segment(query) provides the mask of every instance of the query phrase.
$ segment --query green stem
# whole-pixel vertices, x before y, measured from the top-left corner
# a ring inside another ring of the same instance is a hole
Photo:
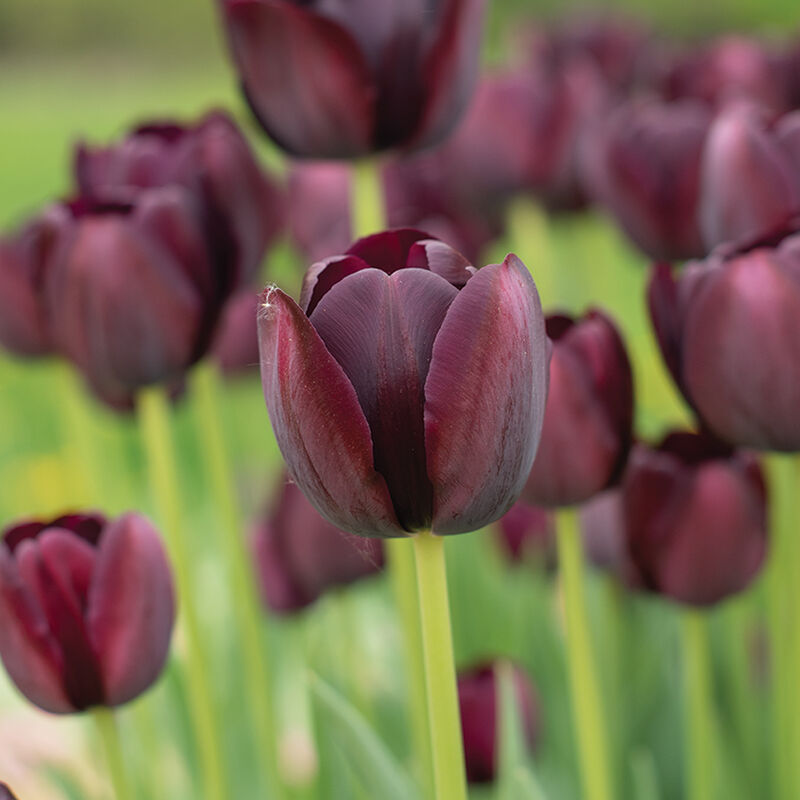
[[[127,773],[125,768],[118,728],[113,711],[103,707],[99,707],[92,710],[92,715],[104,747],[110,778],[114,793],[115,800],[133,800],[134,793],[128,780]]]
[[[686,800],[711,800],[714,793],[714,769],[712,744],[713,728],[711,700],[711,682],[708,631],[702,612],[687,609],[683,614],[682,626],[685,667],[684,680],[686,736]]]
[[[355,163],[353,167],[351,195],[351,225],[354,238],[360,238],[380,231],[386,226],[385,207],[380,169],[377,161],[372,159],[365,159]]]
[[[222,729],[215,716],[203,637],[193,599],[189,569],[190,559],[180,515],[176,462],[169,421],[169,402],[161,386],[145,387],[140,393],[137,408],[142,437],[147,456],[149,476],[161,523],[169,549],[175,576],[179,607],[187,639],[186,665],[188,688],[188,698],[199,754],[199,760],[204,780],[205,796],[210,800],[224,800],[226,795],[222,761],[221,741],[219,735]]]
[[[437,800],[466,800],[467,795],[464,757],[454,662],[445,562],[444,539],[428,532],[422,532],[413,537],[414,552],[417,570],[418,595],[424,658],[430,736],[432,747],[433,768]]]
[[[239,511],[228,454],[223,434],[219,379],[215,366],[207,363],[196,367],[193,376],[193,387],[196,403],[198,436],[208,469],[214,504],[222,518],[222,526],[214,526],[227,566],[233,597],[234,619],[242,649],[244,670],[251,723],[260,757],[263,781],[272,799],[283,795],[278,780],[277,740],[274,732],[275,715],[272,700],[273,683],[271,666],[266,655],[264,639],[267,617],[267,612],[260,601]]]
[[[557,537],[559,565],[561,571],[566,615],[567,641],[567,656],[572,702],[584,796],[587,800],[613,800],[607,738],[596,665],[587,617],[583,553],[577,512],[570,507],[559,512]]]

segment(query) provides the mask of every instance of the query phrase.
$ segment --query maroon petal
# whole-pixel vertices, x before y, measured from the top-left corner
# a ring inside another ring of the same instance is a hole
[[[543,316],[536,287],[524,264],[511,254],[502,264],[484,267],[467,283],[451,306],[436,339],[425,391],[425,434],[429,474],[434,490],[433,530],[441,534],[468,532],[481,527],[505,514],[519,497],[533,462],[544,419],[548,377],[548,349]]]
[[[331,257],[311,265],[304,278],[300,296],[300,306],[309,316],[321,299],[333,286],[346,277],[370,266],[358,256],[345,255]]]
[[[89,634],[99,659],[99,666],[106,690],[106,704],[117,706],[138,696],[157,679],[166,661],[175,615],[175,604],[171,573],[167,559],[157,533],[148,521],[140,515],[129,513],[111,522],[105,530],[99,546],[96,569],[88,596],[87,623]]]
[[[449,307],[459,292],[445,280],[425,270],[403,268],[390,276],[376,268],[362,271],[340,283],[324,297],[311,317],[311,321],[330,353],[343,368],[355,390],[372,434],[374,448],[375,468],[385,477],[400,524],[408,531],[429,527],[432,513],[432,488],[427,475],[423,422],[424,406],[424,387],[435,339]]]
[[[370,266],[390,274],[408,264],[409,254],[414,244],[420,241],[431,239],[430,235],[419,230],[408,228],[399,228],[378,233],[360,239],[353,244],[348,251],[348,255],[357,256]]]
[[[337,23],[285,0],[222,0],[233,54],[243,81],[248,100],[263,127],[284,149],[296,155],[319,158],[350,157],[368,152],[372,146],[374,90],[368,66],[358,45],[350,33]]]
[[[373,449],[369,426],[359,405],[355,390],[342,369],[328,351],[303,311],[282,291],[272,285],[261,296],[258,320],[262,381],[266,403],[278,444],[293,478],[320,513],[339,528],[362,535],[399,536],[405,533],[397,520],[385,481],[373,467]]]
[[[648,305],[652,322],[661,352],[667,367],[676,383],[682,387],[681,342],[681,328],[678,299],[678,287],[668,263],[660,262],[653,266],[647,292]]]
[[[410,248],[407,260],[408,267],[417,267],[428,270],[442,277],[458,289],[463,287],[476,270],[463,255],[444,242],[434,239],[418,241]]]

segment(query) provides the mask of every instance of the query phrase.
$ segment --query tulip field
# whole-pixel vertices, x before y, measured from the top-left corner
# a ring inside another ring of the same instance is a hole
[[[736,0],[693,9],[630,2],[576,9],[525,0],[181,0],[116,7],[93,0],[60,0],[32,10],[21,0],[3,0],[0,32],[0,800],[797,800],[800,796],[800,605],[795,566],[800,559],[800,15],[789,3]]]

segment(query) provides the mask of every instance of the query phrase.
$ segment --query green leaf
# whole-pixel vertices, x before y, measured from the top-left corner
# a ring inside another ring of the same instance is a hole
[[[547,800],[546,795],[529,768],[523,765],[516,768],[512,774],[510,784],[512,793],[507,796],[515,798],[513,800]]]
[[[658,780],[655,762],[652,753],[645,749],[638,749],[631,755],[630,766],[632,779],[633,793],[635,800],[660,800],[660,794],[658,786]]]

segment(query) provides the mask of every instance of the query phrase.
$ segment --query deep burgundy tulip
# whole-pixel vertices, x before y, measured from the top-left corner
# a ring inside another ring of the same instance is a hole
[[[595,496],[581,506],[580,514],[584,548],[589,561],[598,568],[616,574],[622,573],[625,557],[625,532],[620,490],[618,485]]]
[[[211,355],[225,375],[230,376],[250,371],[258,368],[259,359],[256,320],[258,301],[258,293],[251,289],[245,289],[232,296],[223,308],[211,348]]]
[[[523,494],[525,501],[546,507],[563,506],[584,502],[615,481],[624,465],[631,442],[633,410],[633,385],[630,365],[624,344],[612,320],[599,310],[591,310],[578,321],[560,314],[547,317],[547,333],[554,346],[550,368],[550,385],[540,446]]]
[[[213,110],[193,125],[183,125],[173,121],[156,121],[140,125],[118,143],[105,147],[92,147],[82,144],[76,149],[75,170],[79,190],[82,195],[103,201],[108,199],[134,201],[141,190],[178,184],[195,193],[201,201],[203,229],[210,238],[209,246],[214,256],[228,263],[229,280],[234,283],[247,281],[257,271],[267,247],[278,233],[283,223],[283,198],[275,183],[262,171],[247,142],[232,119],[223,112]]]
[[[687,399],[710,429],[723,439],[737,445],[759,449],[800,451],[800,259],[800,233],[794,233],[779,241],[736,252],[717,251],[704,261],[691,263],[677,281],[666,266],[655,267],[649,289],[650,311],[665,361]]]
[[[467,777],[470,783],[486,783],[494,780],[497,768],[498,738],[498,683],[495,663],[485,663],[459,673],[457,683]],[[534,687],[526,674],[521,668],[513,666],[513,682],[528,749],[534,750],[539,734],[539,717]]]
[[[499,521],[496,528],[497,539],[507,557],[513,562],[521,563],[532,558],[551,566],[555,560],[555,530],[553,516],[548,510],[531,505],[523,501],[518,501]]]
[[[638,247],[651,258],[670,261],[703,256],[706,252],[699,229],[698,216],[701,158],[711,116],[708,110],[691,101],[666,105],[649,102],[638,102],[620,106],[586,138],[583,153],[584,180],[591,197],[609,212]]]
[[[349,158],[388,148],[426,146],[438,142],[450,131],[469,100],[477,71],[485,0],[389,0],[377,4],[370,0],[346,3],[324,0],[219,0],[232,53],[248,102],[265,131],[284,149],[297,156],[321,158]]]
[[[34,704],[51,713],[69,713],[97,706],[119,706],[139,696],[157,679],[166,661],[175,613],[171,572],[157,533],[144,517],[130,512],[110,522],[95,514],[71,514],[46,523],[35,521],[19,523],[4,530],[0,550],[0,656],[15,686]]]
[[[369,536],[400,536],[429,527],[439,534],[462,533],[482,527],[503,515],[518,498],[533,460],[541,430],[547,387],[547,343],[538,295],[528,270],[515,256],[477,271],[458,252],[418,231],[401,229],[359,239],[346,254],[315,264],[306,276],[299,306],[274,285],[262,294],[259,322],[262,382],[273,428],[292,477],[323,516],[342,530]]]
[[[765,486],[757,460],[751,455],[735,451],[706,435],[673,432],[656,449],[638,443],[632,451],[622,488],[622,500],[629,559],[634,583],[683,603],[699,606],[711,605],[745,589],[757,574],[765,558],[767,539]]]
[[[305,608],[327,591],[376,574],[382,569],[384,560],[383,545],[380,540],[354,536],[338,529],[322,518],[294,483],[286,481],[273,512],[258,525],[255,535],[255,550],[263,599],[275,613],[289,613]]]

